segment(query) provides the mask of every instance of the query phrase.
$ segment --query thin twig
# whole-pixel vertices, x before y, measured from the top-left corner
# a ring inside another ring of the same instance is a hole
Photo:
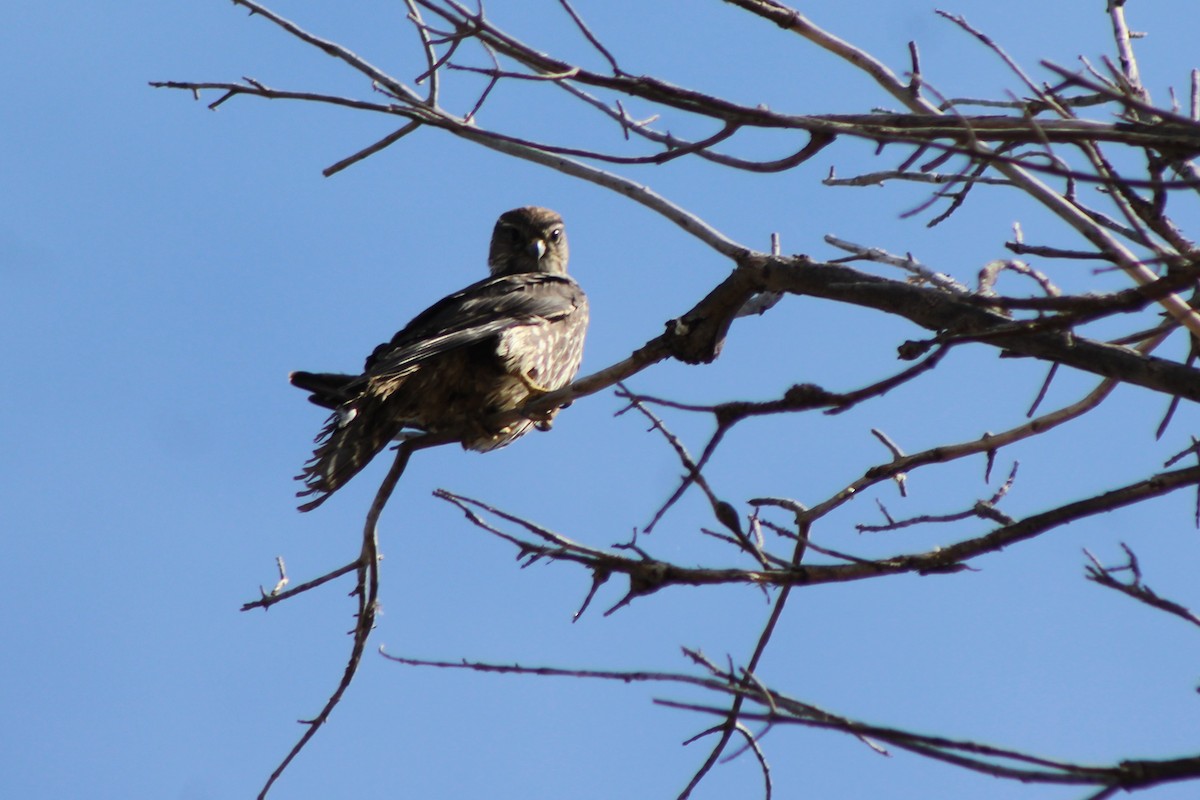
[[[258,800],[264,800],[273,785],[326,721],[354,679],[369,637],[373,629],[378,607],[379,576],[378,571],[378,520],[407,464],[412,452],[425,446],[419,438],[401,443],[394,461],[378,491],[368,512],[364,526],[361,554],[353,566],[357,569],[358,580],[354,593],[358,599],[358,610],[354,629],[352,650],[340,681],[322,709],[315,718],[300,721],[308,728],[272,773],[258,795]]]

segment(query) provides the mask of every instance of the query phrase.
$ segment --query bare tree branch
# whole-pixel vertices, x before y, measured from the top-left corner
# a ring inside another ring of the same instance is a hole
[[[830,52],[898,104],[899,109],[849,114],[803,114],[732,100],[628,69],[568,0],[558,0],[573,29],[577,57],[525,41],[458,0],[404,0],[422,94],[342,45],[317,35],[252,0],[233,0],[290,36],[330,56],[362,78],[364,98],[270,88],[257,80],[154,82],[155,87],[217,94],[212,110],[237,97],[290,100],[387,115],[392,133],[326,167],[328,177],[425,127],[608,189],[652,211],[698,241],[730,271],[688,310],[663,309],[663,331],[615,362],[488,425],[536,417],[613,386],[670,446],[684,473],[643,534],[690,488],[697,486],[721,528],[701,531],[728,547],[729,563],[701,566],[657,559],[643,538],[599,548],[482,502],[440,489],[435,495],[460,509],[470,523],[515,547],[523,566],[542,560],[580,564],[591,580],[577,618],[614,574],[626,576],[628,587],[606,615],[664,587],[736,584],[754,587],[772,598],[770,613],[743,668],[719,667],[698,651],[684,650],[699,675],[394,660],[413,665],[681,685],[718,693],[719,703],[658,701],[717,719],[690,740],[712,745],[678,797],[687,798],[721,760],[753,752],[770,798],[773,777],[760,741],[746,723],[793,724],[845,732],[882,753],[884,745],[994,777],[1034,783],[1087,786],[1094,798],[1200,776],[1200,756],[1091,766],[1037,757],[1015,750],[869,724],[829,713],[768,686],[757,673],[794,588],[902,574],[934,575],[973,569],[971,562],[1081,520],[1200,484],[1200,465],[1147,475],[1106,492],[1094,485],[1074,503],[1055,496],[1043,512],[1015,518],[997,508],[1015,480],[1016,465],[1000,487],[938,500],[939,514],[895,513],[874,497],[885,524],[858,525],[859,531],[892,531],[924,524],[945,525],[951,544],[870,559],[829,546],[829,514],[880,483],[894,480],[907,498],[906,476],[920,469],[983,455],[986,485],[1000,450],[1089,415],[1121,384],[1141,387],[1168,399],[1159,437],[1179,405],[1200,400],[1198,285],[1200,252],[1171,214],[1200,191],[1200,72],[1192,72],[1189,112],[1155,103],[1143,82],[1124,1],[1110,0],[1105,7],[1114,56],[1069,69],[1042,60],[1032,71],[1017,63],[1000,42],[959,15],[937,12],[1004,63],[1024,96],[944,97],[912,41],[904,74],[777,0],[725,0],[726,4],[781,28],[789,44]],[[830,167],[824,185],[851,188],[905,182],[930,188],[902,217],[923,217],[936,226],[986,192],[1018,192],[1078,241],[1026,242],[1019,222],[1005,248],[1029,261],[984,256],[934,268],[910,254],[825,236],[841,256],[830,261],[781,252],[777,237],[767,253],[733,239],[714,222],[632,178],[634,168],[704,162],[755,174],[793,170],[848,139],[870,142],[894,161],[843,179]],[[877,401],[932,370],[959,344],[983,344],[969,350],[1045,361],[1049,370],[1021,425],[908,453],[876,423],[866,425],[889,455],[825,498],[807,505],[786,497],[750,497],[743,514],[726,486],[720,495],[707,474],[728,432],[745,419],[818,410],[830,415]],[[842,393],[789,377],[790,388],[774,399],[698,403],[639,394],[621,383],[667,360],[702,365],[718,359],[739,318],[772,310],[785,293],[874,312],[917,325],[921,337],[895,343],[904,368]],[[340,684],[265,785],[262,796],[325,721],[353,680],[373,624],[379,587],[376,524],[411,451],[439,442],[424,438],[403,445],[367,516],[359,558],[291,589],[282,562],[277,586],[243,608],[265,608],[355,571],[359,606],[352,650]],[[587,116],[587,146],[542,131],[533,136],[480,123],[517,83]],[[1199,626],[1197,614],[1147,588],[1131,548],[1124,565],[1106,568],[1089,552],[1088,579]],[[1098,376],[1098,385],[1074,403],[1034,417],[1066,367]],[[696,457],[667,423],[672,414],[711,413],[715,428]],[[1128,277],[1128,288],[1078,289],[1081,263]],[[454,114],[441,105],[450,85],[466,82],[468,114]],[[1179,329],[1188,356],[1151,355]],[[755,146],[752,131],[771,132],[771,149]],[[889,278],[867,271],[900,270]]]
[[[678,684],[698,687],[758,705],[763,711],[740,711],[739,719],[761,721],[773,725],[798,725],[847,733],[863,739],[877,740],[920,755],[995,777],[1029,783],[1107,787],[1129,791],[1172,782],[1200,778],[1200,755],[1164,760],[1129,760],[1107,766],[1089,765],[1035,756],[1018,751],[965,740],[920,734],[898,728],[876,725],[837,715],[763,686],[758,680],[747,680],[730,670],[722,670],[706,660],[696,662],[706,665],[707,677],[678,673],[592,670],[498,664],[475,661],[435,661],[398,656],[384,652],[384,657],[398,664],[425,668],[471,670],[476,672],[644,683]],[[656,704],[728,718],[728,710],[722,707],[660,699]],[[679,797],[689,796],[694,782]],[[724,730],[723,724],[703,733]],[[753,672],[746,667],[741,675]]]
[[[1135,554],[1127,545],[1122,544],[1127,560],[1124,565],[1115,567],[1104,567],[1098,559],[1086,550],[1084,551],[1092,564],[1086,567],[1086,577],[1097,584],[1116,590],[1145,604],[1181,618],[1200,627],[1200,616],[1181,605],[1160,596],[1148,586],[1143,583],[1140,567]],[[1128,572],[1131,578],[1126,582],[1121,582],[1115,575],[1120,572]]]

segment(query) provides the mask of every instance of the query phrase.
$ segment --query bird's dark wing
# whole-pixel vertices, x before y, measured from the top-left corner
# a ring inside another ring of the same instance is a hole
[[[443,299],[417,316],[389,342],[377,347],[365,364],[364,377],[388,377],[401,375],[433,356],[484,341],[515,325],[528,324],[537,319],[556,319],[572,313],[582,302],[583,292],[569,276],[540,273],[520,273],[481,281]]]

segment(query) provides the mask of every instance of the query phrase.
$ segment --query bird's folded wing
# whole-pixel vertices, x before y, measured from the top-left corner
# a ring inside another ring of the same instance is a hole
[[[557,319],[574,312],[582,300],[582,292],[573,280],[565,276],[536,273],[523,273],[482,281],[445,298],[416,317],[388,343],[378,346],[367,360],[363,377],[388,377],[401,375],[433,356],[486,340],[514,326],[536,324],[541,321]]]

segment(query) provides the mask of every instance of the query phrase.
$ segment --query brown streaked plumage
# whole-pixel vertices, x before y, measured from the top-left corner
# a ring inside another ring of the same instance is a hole
[[[316,452],[298,477],[307,488],[298,494],[318,496],[300,507],[303,512],[315,508],[362,469],[384,447],[406,429],[442,434],[458,440],[466,450],[488,451],[506,445],[528,431],[535,421],[525,419],[496,429],[489,421],[497,415],[518,409],[538,395],[566,386],[578,371],[588,319],[587,298],[567,272],[568,248],[562,219],[555,211],[528,206],[503,213],[494,227],[488,260],[491,276],[445,298],[428,308],[367,358],[362,375],[293,372],[290,383],[311,393],[310,402],[335,411],[317,438]]]

